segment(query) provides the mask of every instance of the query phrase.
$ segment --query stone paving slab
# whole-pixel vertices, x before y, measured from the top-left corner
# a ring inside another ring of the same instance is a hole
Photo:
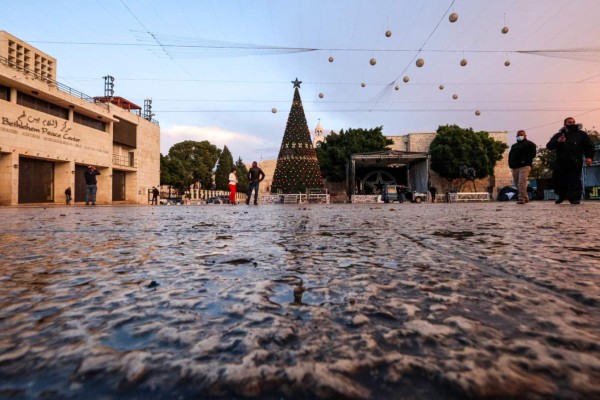
[[[600,397],[600,203],[588,202],[578,206],[536,202],[523,206],[512,203],[458,204],[205,206],[0,208],[0,398],[154,398],[459,399],[470,398],[583,399]]]

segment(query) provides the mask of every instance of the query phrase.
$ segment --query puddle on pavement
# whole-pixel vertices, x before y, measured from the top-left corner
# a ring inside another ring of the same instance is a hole
[[[599,253],[600,233],[592,230],[580,236],[581,228],[540,229],[515,222],[513,209],[494,204],[476,206],[454,204],[404,208],[392,220],[388,209],[373,206],[255,207],[244,214],[225,207],[101,207],[92,214],[76,209],[0,209],[0,218],[6,223],[0,237],[0,281],[4,287],[0,301],[0,398],[145,398],[278,399],[285,398],[352,399],[438,399],[481,398],[491,393],[498,398],[589,398],[600,392],[594,360],[600,358],[598,270],[592,263]],[[530,211],[546,224],[556,226],[561,218],[577,219],[577,214],[556,216],[552,208],[538,205]],[[600,212],[593,209],[583,222],[600,219]],[[511,246],[518,232],[521,246]]]

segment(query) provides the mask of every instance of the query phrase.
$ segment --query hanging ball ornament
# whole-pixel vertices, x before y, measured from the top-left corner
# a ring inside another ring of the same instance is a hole
[[[361,83],[361,87],[366,87],[366,83],[362,82],[364,83]]]
[[[420,60],[419,58],[416,62],[416,66],[420,68],[421,67],[423,66],[425,62],[424,61],[424,60],[420,58]]]
[[[396,92],[398,89],[399,91],[399,87],[397,84],[395,87]]]
[[[328,59],[329,62],[333,62],[334,60],[334,59],[331,55]]]
[[[476,116],[478,116],[482,113],[478,110],[476,110],[475,113]]]
[[[276,108],[272,108],[271,112],[274,113],[278,112],[277,111],[277,109]]]
[[[509,28],[506,26],[504,26],[501,31],[504,35],[505,34],[509,32]]]
[[[403,81],[406,83],[410,82],[409,81],[409,77],[408,76],[404,76]]]
[[[387,37],[391,37],[392,36],[392,32],[388,30],[388,31],[385,32],[385,36]]]
[[[511,62],[510,64],[510,61],[507,60],[507,62],[506,60],[504,64],[506,67],[510,66]]]
[[[319,98],[324,98],[324,94],[323,93],[319,93]]]
[[[466,66],[467,65],[467,61],[466,59],[462,59],[460,62],[461,67],[462,66]]]
[[[370,65],[374,66],[374,64],[375,66],[377,62],[375,58],[371,58],[373,59],[370,59]]]
[[[439,90],[443,90],[444,89],[444,85],[443,84],[439,86]]]
[[[458,14],[456,13],[451,13],[449,17],[449,21],[452,23],[456,22],[458,19]]]
[[[458,95],[457,94],[453,94],[452,98],[455,100],[458,99]]]

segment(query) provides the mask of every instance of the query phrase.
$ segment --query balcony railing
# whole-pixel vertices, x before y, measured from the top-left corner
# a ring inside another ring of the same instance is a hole
[[[135,157],[136,156],[131,156],[129,155],[125,156],[117,154],[113,154],[113,165],[137,168],[137,161]]]
[[[27,68],[21,66],[14,62],[8,60],[7,58],[0,56],[0,64],[3,64],[34,77],[42,81],[46,82],[51,86],[55,86],[60,90],[73,96],[81,99],[109,110],[109,103],[97,101],[94,98],[68,86],[41,75]],[[159,125],[159,121],[152,118],[145,118],[155,125]],[[143,117],[142,113],[138,110],[128,110],[136,115]]]
[[[73,96],[81,99],[93,104],[96,104],[108,110],[109,108],[108,104],[96,102],[92,97],[85,94],[61,83],[53,80],[45,76],[43,76],[27,68],[25,68],[15,63],[8,60],[7,58],[0,56],[0,64],[3,64],[15,69],[23,72],[35,78],[48,83],[51,86],[55,86],[60,90]]]

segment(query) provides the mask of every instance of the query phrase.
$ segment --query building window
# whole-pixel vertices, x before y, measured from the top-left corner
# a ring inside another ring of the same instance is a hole
[[[137,146],[137,127],[135,124],[122,120],[114,123],[113,128],[113,142],[124,145],[129,147],[136,148]]]
[[[106,127],[105,123],[96,119],[87,116],[76,112],[74,112],[73,119],[74,122],[83,125],[87,126],[91,128],[99,130],[103,132],[107,131],[106,130],[105,127]]]
[[[61,107],[41,99],[19,92],[17,94],[17,104],[42,112],[67,120],[68,120],[68,109]]]
[[[0,100],[10,101],[10,88],[2,85],[0,85]]]

